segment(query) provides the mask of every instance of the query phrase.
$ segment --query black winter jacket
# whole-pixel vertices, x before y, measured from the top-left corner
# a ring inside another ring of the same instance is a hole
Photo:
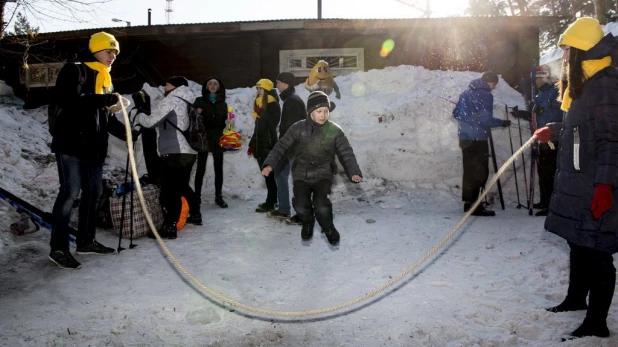
[[[335,123],[328,121],[322,125],[315,122],[309,117],[305,119],[292,125],[270,153],[264,162],[263,167],[270,166],[274,169],[288,150],[292,150],[295,157],[292,167],[293,181],[301,180],[310,183],[316,183],[322,180],[332,180],[337,172],[335,157],[336,155],[344,168],[349,179],[356,174],[363,177],[352,149],[342,129]]]
[[[253,146],[253,156],[256,158],[265,158],[278,141],[277,132],[276,130],[280,120],[281,114],[281,108],[278,101],[278,97],[274,90],[268,91],[269,95],[273,95],[275,97],[276,101],[268,103],[266,107],[260,110],[258,117],[255,121],[255,125],[253,135],[248,146]],[[254,108],[257,104],[254,100]]]
[[[194,107],[202,109],[202,116],[204,121],[204,125],[207,133],[208,151],[212,153],[217,152],[226,152],[219,144],[219,140],[223,134],[228,116],[225,89],[224,85],[218,78],[212,77],[208,77],[202,88],[202,96],[197,98],[194,102]],[[212,79],[218,80],[219,85],[219,89],[216,94],[215,103],[212,103],[209,98],[210,93],[207,87],[207,81]]]
[[[108,132],[122,140],[126,140],[124,125],[112,114],[105,107],[115,104],[114,99],[107,95],[95,94],[96,72],[85,65],[86,79],[81,88],[81,95],[78,94],[79,76],[78,66],[73,63],[66,63],[59,72],[54,90],[54,103],[64,110],[56,121],[55,128],[55,135],[52,140],[51,149],[53,153],[74,156],[82,160],[99,163],[103,163],[107,155],[108,143]],[[90,61],[96,61],[93,56]]]
[[[575,244],[601,251],[611,253],[618,253],[618,70],[610,66],[596,73],[585,83],[582,95],[573,101],[562,123],[559,141],[558,168],[555,175],[554,191],[550,201],[550,211],[545,222],[545,229],[558,235]],[[590,209],[596,184],[612,185],[613,191],[613,206],[598,219],[594,220]],[[614,45],[614,40],[607,42],[607,37],[586,53],[586,59],[599,59],[610,54],[603,45]]]
[[[279,95],[283,101],[281,116],[281,120],[279,126],[279,140],[283,137],[292,124],[307,118],[306,107],[303,101],[295,92],[295,88],[291,85]]]

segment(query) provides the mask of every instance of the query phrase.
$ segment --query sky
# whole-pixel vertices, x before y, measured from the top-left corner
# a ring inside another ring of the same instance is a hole
[[[317,18],[317,0],[301,1],[279,0],[234,0],[216,1],[194,0],[172,0],[171,4],[173,9],[171,20],[172,24],[280,19],[303,18]],[[80,21],[73,19],[69,20],[68,11],[56,8],[48,8],[44,11],[47,15],[28,13],[28,19],[34,27],[39,26],[41,32],[48,32],[119,26],[125,26],[127,21],[134,25],[147,25],[147,9],[152,8],[152,25],[166,24],[166,0],[111,0],[91,8],[76,8],[75,15]],[[426,0],[322,0],[322,18],[409,18],[422,17],[426,5]],[[443,17],[461,15],[467,6],[467,0],[430,0],[431,17]],[[8,3],[6,13],[7,20],[11,18],[16,4]],[[49,6],[40,0],[38,6]],[[112,22],[113,18],[122,20],[122,22]]]
[[[505,211],[497,201],[496,187],[488,189],[496,217],[472,217],[437,253],[401,281],[370,300],[329,315],[296,319],[252,314],[238,307],[234,310],[191,286],[173,267],[156,242],[145,237],[132,241],[139,246],[130,250],[128,240],[121,241],[125,251],[109,256],[75,255],[83,267],[76,271],[60,269],[48,259],[50,232],[45,229],[19,236],[11,234],[9,225],[19,219],[16,211],[0,199],[0,346],[202,346],[223,347],[252,346],[431,347],[513,346],[618,347],[618,300],[614,299],[607,322],[612,335],[605,339],[589,337],[561,344],[561,338],[579,326],[586,312],[551,313],[543,309],[560,303],[567,292],[569,248],[565,240],[543,230],[544,217],[530,217],[525,209],[518,209],[513,172],[510,167],[501,179],[505,200]],[[331,196],[341,244],[331,248],[316,224],[312,241],[302,242],[298,225],[291,226],[253,211],[266,198],[266,188],[255,159],[244,153],[255,123],[251,116],[255,88],[228,89],[225,98],[236,114],[235,129],[243,135],[243,151],[224,154],[223,197],[230,206],[224,210],[214,204],[213,159],[208,159],[201,209],[205,225],[182,228],[176,240],[163,240],[173,255],[200,283],[236,301],[267,310],[302,311],[336,306],[359,297],[387,283],[422,258],[464,217],[461,199],[461,152],[458,146],[457,123],[451,115],[454,100],[480,72],[430,71],[420,67],[402,65],[335,77],[342,94],[330,118],[341,126],[350,142],[363,173],[363,183],[353,184],[343,175],[336,175]],[[25,110],[0,80],[0,186],[46,211],[50,211],[58,190],[57,166],[48,146],[47,107]],[[112,136],[103,175],[122,184],[126,155],[126,144]],[[511,156],[510,135],[516,150],[520,145],[516,121],[510,128],[496,128],[492,132],[499,166]],[[523,97],[501,80],[494,93],[494,117],[505,118],[505,105],[524,107]],[[109,230],[98,229],[96,240],[115,249],[119,239]],[[156,108],[162,92],[144,85]],[[518,158],[519,188],[525,205],[522,163]],[[188,84],[194,97],[201,94],[201,85],[192,81]],[[309,92],[297,84],[298,95],[305,101]],[[522,124],[524,141],[531,136],[527,125]],[[135,159],[143,165],[139,140]]]

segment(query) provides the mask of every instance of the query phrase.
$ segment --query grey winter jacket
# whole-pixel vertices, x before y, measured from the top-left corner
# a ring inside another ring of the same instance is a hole
[[[270,152],[262,167],[270,166],[274,169],[290,148],[295,157],[292,167],[292,173],[293,181],[301,180],[310,183],[316,183],[322,180],[332,180],[337,171],[335,160],[335,154],[343,166],[349,179],[356,174],[363,177],[352,149],[342,129],[335,123],[328,121],[322,125],[317,124],[308,115],[306,119],[293,124]]]
[[[142,113],[138,114],[136,119],[136,123],[148,128],[156,127],[158,143],[158,152],[160,156],[168,154],[176,154],[180,153],[191,154],[197,154],[189,145],[182,133],[176,129],[173,125],[184,131],[189,128],[188,106],[182,99],[191,102],[194,98],[187,86],[179,86],[170,92],[152,111],[150,116]]]
[[[550,211],[545,223],[545,229],[558,235],[575,244],[612,254],[618,251],[618,72],[615,67],[607,67],[594,75],[585,84],[582,95],[573,101],[563,121],[559,140],[558,169],[555,175],[554,191],[550,203]],[[598,219],[594,220],[590,209],[596,184],[605,184],[613,186],[613,206]],[[599,55],[599,45],[604,44],[605,39],[587,52],[586,59],[598,59],[607,55]]]

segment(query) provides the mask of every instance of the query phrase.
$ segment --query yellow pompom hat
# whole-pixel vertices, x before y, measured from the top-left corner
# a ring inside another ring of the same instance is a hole
[[[117,51],[118,55],[120,51],[118,42],[113,35],[102,31],[92,35],[89,42],[89,48],[90,52],[95,53],[104,50],[109,49]]]
[[[274,87],[274,85],[272,81],[268,79],[261,79],[256,83],[256,87],[259,87],[264,89],[267,91],[271,91]]]
[[[583,17],[578,19],[567,28],[560,36],[558,46],[566,45],[572,47],[585,51],[587,51],[596,45],[604,36],[604,32],[599,23],[598,20],[590,17]]]

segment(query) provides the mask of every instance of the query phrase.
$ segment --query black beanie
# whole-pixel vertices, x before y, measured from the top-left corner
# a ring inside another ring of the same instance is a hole
[[[295,86],[296,82],[296,79],[293,73],[289,72],[281,72],[275,79],[286,84],[291,87]]]
[[[330,112],[333,110],[332,104],[327,96],[324,92],[320,91],[315,91],[310,93],[307,100],[307,114],[309,115],[318,108],[323,107],[328,107]]]
[[[497,83],[499,82],[499,78],[497,74],[494,72],[489,71],[484,73],[481,78],[486,82],[489,83]]]
[[[172,85],[177,88],[178,87],[182,85],[187,86],[187,88],[189,84],[187,79],[183,76],[172,76],[174,77],[170,77],[166,82]]]

